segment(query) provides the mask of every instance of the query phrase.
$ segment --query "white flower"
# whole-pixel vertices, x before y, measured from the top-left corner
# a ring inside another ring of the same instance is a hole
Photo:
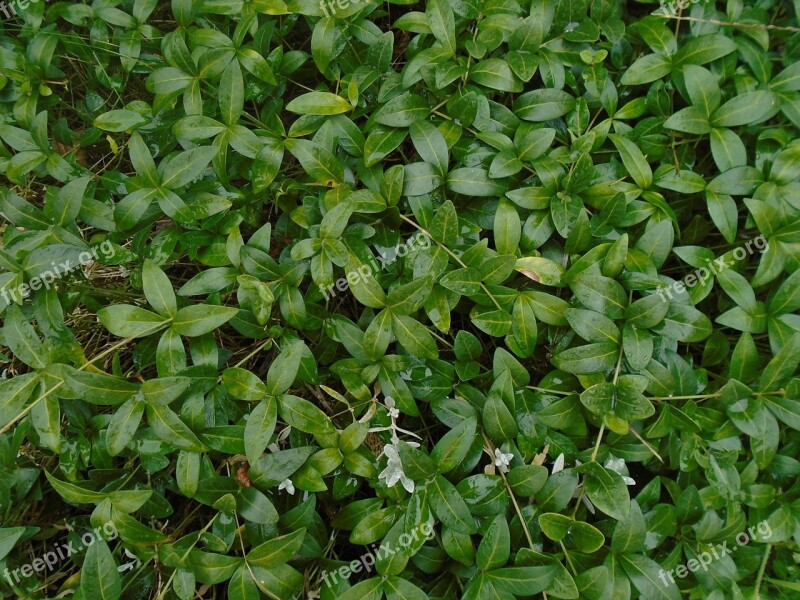
[[[390,417],[396,420],[399,416],[399,411],[397,408],[391,407],[393,408],[389,408],[388,412]]]
[[[383,449],[382,454],[388,458],[389,462],[400,462],[399,453],[395,445],[391,444],[386,444]]]
[[[621,475],[627,485],[635,485],[635,480],[628,476],[628,471],[624,459],[615,457],[613,455],[608,458],[604,464],[604,467]]]
[[[556,458],[550,474],[554,474],[563,470],[565,462],[565,456],[563,452]]]
[[[506,473],[511,461],[514,457],[514,455],[510,453],[507,454],[502,452],[499,448],[495,448],[494,453],[495,457],[494,464],[499,468],[501,472]]]
[[[295,491],[295,488],[291,480],[287,478],[280,483],[278,487],[279,491],[285,489],[290,495],[294,495]]]
[[[413,493],[414,489],[414,482],[404,474],[403,469],[398,450],[392,445],[386,445],[383,450],[383,454],[387,457],[387,466],[379,475],[379,480],[383,479],[388,487],[392,487],[399,481],[409,493]]]

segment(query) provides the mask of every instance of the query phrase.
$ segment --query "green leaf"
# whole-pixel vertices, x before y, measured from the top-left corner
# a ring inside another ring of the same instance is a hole
[[[609,342],[618,343],[620,340],[620,333],[619,329],[612,320],[600,313],[588,310],[576,309],[568,309],[564,312],[568,322],[575,332],[585,340],[589,342]]]
[[[601,373],[613,367],[616,363],[619,352],[618,344],[608,343],[594,343],[566,350],[554,356],[551,362],[557,368],[569,373],[578,374]]]
[[[408,315],[419,309],[431,293],[432,286],[432,282],[429,277],[421,277],[391,290],[387,297],[387,304],[394,314]]]
[[[301,360],[306,348],[305,344],[299,340],[289,341],[280,353],[273,361],[267,374],[265,390],[268,394],[276,396],[288,391],[294,382],[301,365]]]
[[[431,452],[431,459],[437,464],[439,472],[444,473],[451,471],[464,460],[474,442],[477,424],[477,419],[471,417],[463,421],[444,435],[437,443]]]
[[[209,146],[201,146],[181,153],[159,163],[158,172],[161,186],[171,190],[183,187],[195,180],[203,173],[211,160],[217,152],[216,148]]]
[[[107,498],[108,494],[86,489],[76,484],[61,481],[54,477],[49,472],[45,471],[46,478],[55,491],[68,502],[80,504],[98,503]]]
[[[453,11],[449,3],[443,0],[431,0],[426,9],[427,22],[434,36],[449,53],[451,55],[456,54],[456,38],[455,19]]]
[[[789,340],[766,366],[763,371],[759,381],[759,388],[762,392],[766,392],[776,390],[782,385],[794,374],[800,361],[800,334],[796,334]]]
[[[247,554],[246,561],[249,565],[267,569],[281,565],[287,562],[298,552],[301,547],[306,534],[306,528],[302,528],[289,534],[277,537],[265,542],[254,548]]]
[[[375,577],[358,583],[343,593],[337,596],[337,600],[380,600],[383,592],[386,585],[382,577]]]
[[[239,309],[232,307],[201,304],[189,306],[179,309],[173,318],[172,328],[181,335],[189,337],[197,337],[213,331],[226,323],[238,313]]]
[[[722,105],[712,114],[711,123],[716,127],[732,127],[757,123],[769,118],[774,112],[778,105],[777,97],[769,91],[760,90],[748,92],[733,98]]]
[[[142,281],[144,294],[151,306],[160,314],[165,317],[173,317],[177,311],[177,306],[175,294],[170,280],[164,272],[150,259],[145,259],[142,271]]]
[[[515,115],[524,120],[538,122],[553,120],[570,112],[575,107],[575,99],[564,91],[553,89],[539,89],[521,95],[514,101],[513,108]]]
[[[288,138],[284,143],[285,147],[296,157],[307,174],[316,181],[327,185],[334,183],[340,184],[344,182],[344,170],[340,161],[328,150],[316,142],[300,139]]]
[[[649,599],[658,600],[680,600],[681,594],[674,580],[669,578],[660,576],[664,571],[662,567],[652,560],[642,555],[634,554],[619,555],[621,566],[641,595]]]
[[[712,34],[688,38],[675,55],[674,62],[675,68],[688,64],[701,65],[715,60],[736,51],[737,47],[733,40],[721,34]]]
[[[611,547],[612,551],[618,554],[630,554],[641,551],[645,545],[647,529],[645,519],[638,503],[632,499],[627,518],[617,522],[612,536]]]
[[[636,184],[642,189],[647,189],[652,185],[653,179],[652,171],[644,155],[634,142],[626,138],[612,134],[609,137],[619,152],[626,169]]]
[[[510,567],[492,570],[486,574],[486,579],[491,583],[495,590],[516,596],[537,595],[550,586],[554,576],[554,569],[550,566],[539,566],[537,567]]]
[[[453,485],[441,475],[437,475],[428,485],[428,500],[433,511],[439,520],[448,527],[461,533],[469,535],[477,531],[472,517],[466,504]]]
[[[514,492],[518,495],[529,497],[535,495],[543,486],[549,473],[545,467],[537,465],[522,465],[524,466],[515,467],[510,470],[507,476],[509,484]]]
[[[364,144],[364,159],[366,166],[370,167],[378,163],[400,145],[406,137],[407,133],[404,129],[391,128],[380,126],[376,126],[368,135]]]
[[[96,598],[102,600],[113,600],[120,597],[122,588],[117,566],[105,541],[101,539],[97,539],[87,548],[80,575],[80,590],[83,598]]]
[[[0,560],[4,559],[15,546],[18,540],[26,533],[27,529],[26,527],[13,527],[9,528],[4,528],[0,529]]]
[[[348,112],[353,109],[352,105],[345,99],[337,95],[327,92],[309,92],[294,99],[286,105],[286,110],[303,115],[334,115]]]
[[[169,319],[138,307],[130,305],[113,305],[100,309],[97,313],[99,320],[108,331],[120,337],[142,337],[159,331],[169,324]]]
[[[711,334],[712,326],[707,316],[693,307],[670,303],[667,313],[663,321],[653,329],[654,332],[679,341],[688,342],[696,342],[704,340]]]
[[[627,296],[621,285],[613,279],[585,272],[575,277],[570,285],[575,294],[584,306],[596,312],[603,314],[612,319],[618,319],[624,316],[628,303]]]
[[[130,398],[119,407],[109,421],[106,433],[106,444],[109,455],[116,456],[120,454],[130,442],[133,438],[138,428],[145,410],[145,403],[137,398]]]
[[[329,434],[334,432],[334,428],[330,420],[325,413],[308,401],[296,396],[288,395],[282,395],[278,403],[278,411],[281,417],[288,424],[301,431],[317,435],[322,435]]]
[[[235,60],[230,62],[223,72],[220,80],[219,93],[219,101],[221,118],[229,126],[234,125],[237,123],[243,111],[245,90],[240,66],[238,61]]]
[[[441,186],[444,180],[438,173],[435,166],[427,162],[418,162],[404,165],[403,195],[410,196],[421,196],[429,193]]]
[[[738,212],[736,203],[731,196],[716,193],[710,190],[706,190],[706,198],[709,214],[714,224],[728,243],[733,243],[736,235],[738,224]]]
[[[476,555],[476,564],[479,569],[486,571],[500,567],[506,564],[510,556],[510,534],[508,524],[505,515],[499,514],[493,520],[486,531],[478,547]]]
[[[489,58],[480,61],[473,66],[470,70],[470,79],[475,82],[491,89],[505,92],[518,93],[523,90],[523,86],[522,82],[516,79],[508,63],[504,60],[496,58]]]
[[[5,343],[18,358],[28,365],[36,369],[40,369],[46,366],[44,355],[44,345],[36,333],[33,327],[25,317],[21,309],[16,305],[12,305],[7,308],[3,329]]]
[[[627,323],[623,329],[622,337],[624,354],[627,361],[633,371],[640,371],[644,370],[651,360],[654,348],[653,338],[648,330],[637,327],[635,324]]]
[[[664,127],[687,133],[701,135],[711,132],[711,126],[708,119],[698,107],[691,106],[673,113],[664,123]]]
[[[415,121],[409,128],[410,135],[415,148],[424,162],[432,164],[440,176],[445,177],[448,171],[449,151],[446,140],[438,128],[429,122],[425,121]]]
[[[502,254],[515,254],[521,237],[521,223],[519,215],[515,206],[510,202],[502,198],[498,205],[494,220],[494,225],[495,245],[498,252]]]
[[[392,330],[398,342],[410,353],[414,356],[425,358],[434,359],[438,358],[438,350],[435,341],[427,328],[418,321],[406,315],[400,315],[392,314]]]
[[[481,168],[473,167],[465,167],[452,170],[447,177],[447,186],[451,191],[473,197],[499,196],[505,193],[506,189],[504,184],[496,180],[489,178],[487,171]]]
[[[563,286],[565,273],[564,267],[552,260],[542,257],[523,257],[516,260],[515,269],[530,279],[538,283],[551,286],[559,287]]]
[[[14,419],[21,417],[20,412],[29,400],[35,388],[39,383],[39,373],[28,373],[11,378],[4,381],[0,382],[0,420],[4,423],[10,423]]]
[[[498,398],[489,398],[485,404],[483,411],[482,419],[484,427],[488,436],[493,440],[500,443],[512,440],[518,435],[518,427],[513,416],[504,402]]]
[[[269,397],[262,400],[251,412],[248,417],[244,432],[244,439],[245,453],[250,463],[255,463],[264,451],[269,443],[277,423],[277,404],[275,400]]]
[[[45,205],[44,213],[54,221],[57,225],[66,226],[75,221],[80,213],[83,204],[83,200],[87,195],[87,188],[90,181],[90,177],[80,177],[71,180],[58,190],[54,198]]]
[[[699,107],[705,117],[709,118],[718,107],[721,101],[721,93],[713,74],[706,69],[692,64],[686,64],[683,69],[685,85],[693,106]]]
[[[147,404],[146,409],[148,422],[157,436],[165,442],[179,449],[195,452],[203,452],[206,448],[189,428],[168,406]]]
[[[428,596],[419,588],[407,580],[394,576],[390,576],[385,580],[384,589],[387,600],[427,600]]]
[[[94,119],[93,125],[99,129],[112,132],[122,132],[132,130],[148,122],[148,119],[139,113],[131,110],[122,109],[105,112]]]
[[[672,68],[672,64],[669,58],[659,54],[648,54],[637,59],[625,72],[620,80],[623,85],[639,85],[653,82],[663,77],[671,72]]]
[[[430,112],[430,108],[428,104],[421,96],[408,92],[390,100],[373,115],[377,123],[390,127],[408,127],[413,123],[418,120],[424,119]]]
[[[269,393],[265,384],[254,374],[246,369],[236,368],[228,368],[222,374],[222,380],[228,392],[235,398],[250,401],[257,401],[262,399]]]
[[[588,498],[595,506],[608,515],[617,520],[624,520],[628,515],[630,500],[626,484],[620,475],[594,462],[590,462],[580,466],[576,469],[585,475],[585,487]]]

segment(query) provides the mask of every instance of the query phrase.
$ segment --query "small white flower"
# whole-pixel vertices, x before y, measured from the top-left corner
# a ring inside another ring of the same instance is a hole
[[[399,453],[396,447],[392,444],[386,444],[383,449],[382,454],[387,457],[390,462],[400,462]]]
[[[504,473],[508,472],[508,467],[511,461],[514,457],[514,455],[510,453],[503,453],[499,448],[495,448],[494,453],[495,457],[494,464]]]
[[[393,445],[386,445],[383,450],[383,454],[387,457],[387,466],[379,475],[379,480],[385,480],[387,487],[393,487],[399,481],[409,493],[413,493],[414,489],[414,482],[404,474],[402,465],[398,451]]]
[[[628,471],[624,459],[615,457],[613,455],[608,458],[604,464],[604,467],[621,475],[627,485],[635,485],[635,480],[628,476]]]
[[[397,419],[398,418],[400,414],[398,409],[393,407],[389,408],[388,412],[390,417],[393,419]]]
[[[565,456],[563,452],[556,458],[550,474],[554,474],[563,470],[565,462]]]
[[[285,489],[290,495],[294,495],[295,491],[295,488],[291,480],[287,478],[280,483],[278,487],[279,491]]]

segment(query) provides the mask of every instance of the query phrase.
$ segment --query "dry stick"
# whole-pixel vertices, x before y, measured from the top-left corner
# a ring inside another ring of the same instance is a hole
[[[102,352],[97,356],[75,370],[80,371],[91,365],[126,345],[138,337],[142,337],[142,335],[148,335],[155,332],[164,327],[165,324],[171,322],[171,318],[170,320],[157,324],[157,327],[150,332],[134,337],[126,338]],[[47,397],[53,392],[60,388],[64,383],[63,378],[59,383],[44,392],[39,398],[24,409],[0,430],[0,435],[5,433],[17,422],[26,416],[36,404]]]
[[[724,21],[713,19],[705,19],[697,17],[672,15],[657,14],[653,16],[662,17],[668,19],[674,19],[678,21],[689,21],[712,24],[723,26],[732,27],[774,30],[792,32],[800,32],[800,28],[789,26],[780,26],[769,24],[754,23],[734,22]]]
[[[630,427],[629,432],[635,436],[642,444],[646,446],[651,453],[664,465],[664,460],[658,453],[653,446],[649,443],[643,438],[641,436],[634,428]]]

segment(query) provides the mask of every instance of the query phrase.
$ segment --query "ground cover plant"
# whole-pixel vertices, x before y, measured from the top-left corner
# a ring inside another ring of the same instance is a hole
[[[652,4],[606,0],[404,0],[376,3],[341,0],[95,0],[90,3],[19,0],[0,4],[0,316],[0,588],[4,597],[97,599],[290,598],[372,600],[553,598],[607,600],[800,598],[800,191],[800,4],[775,0]]]

